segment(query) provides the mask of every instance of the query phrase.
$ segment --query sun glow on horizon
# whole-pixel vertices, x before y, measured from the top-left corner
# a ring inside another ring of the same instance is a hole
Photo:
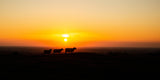
[[[74,47],[72,46],[81,47],[79,46],[85,47],[92,46],[90,47],[97,46],[95,47],[110,46],[114,45],[117,47],[122,46],[129,45],[133,47],[138,47],[142,45],[147,46],[147,45],[152,47],[156,46],[160,46],[160,24],[159,22],[160,18],[159,13],[160,15],[160,0],[14,0],[0,0],[0,41],[0,46],[37,46],[68,47]],[[141,45],[138,43],[142,43]]]
[[[70,36],[67,34],[63,34],[62,37],[66,37],[65,38]]]
[[[69,41],[67,40],[69,39],[64,39],[65,42]]]
[[[62,34],[62,37],[64,37],[64,42],[67,42],[69,40],[67,38],[70,36],[67,34]]]

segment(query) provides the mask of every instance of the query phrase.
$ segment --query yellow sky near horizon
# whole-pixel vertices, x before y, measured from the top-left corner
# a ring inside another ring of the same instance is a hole
[[[158,0],[0,0],[0,43],[4,46],[17,45],[26,46],[47,46],[67,44],[74,45],[79,46],[77,45],[85,46],[85,44],[91,42],[92,45],[97,42],[136,42],[160,42],[160,36],[159,38],[160,30],[160,1]],[[70,36],[68,40],[68,43],[64,43],[63,40],[62,34],[69,34]]]

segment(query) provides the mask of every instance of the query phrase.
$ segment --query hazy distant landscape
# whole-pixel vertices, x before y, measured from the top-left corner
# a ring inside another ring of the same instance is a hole
[[[160,48],[144,48],[140,47],[142,48],[127,47],[129,48],[125,47],[88,47],[84,48],[86,47],[82,48],[83,47],[79,48],[76,50],[74,51],[77,52],[81,52],[94,53],[99,54],[106,55],[112,52],[113,53],[122,54],[120,53],[125,53],[133,55],[136,54],[134,55],[148,54],[152,53],[156,53],[160,52]],[[57,48],[51,47],[0,47],[0,55],[10,55],[14,53],[15,52],[19,53],[21,55],[39,55],[43,54],[43,51],[47,49],[51,49],[53,50]],[[65,53],[64,52],[64,50],[63,50],[61,54]],[[52,53],[53,55],[53,52]]]

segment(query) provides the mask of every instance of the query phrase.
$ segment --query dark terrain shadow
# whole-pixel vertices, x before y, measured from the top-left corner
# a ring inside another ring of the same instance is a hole
[[[50,78],[67,79],[65,78],[72,79],[81,79],[86,77],[89,78],[106,78],[108,74],[109,75],[113,75],[125,73],[135,73],[133,72],[140,73],[147,73],[160,72],[160,57],[159,52],[140,55],[129,55],[128,53],[124,53],[120,54],[111,52],[109,54],[105,55],[93,53],[89,53],[83,52],[84,53],[64,54],[44,55],[37,55],[33,56],[19,55],[15,52],[14,55],[0,55],[0,65],[1,63],[0,70],[0,77],[6,78],[11,77],[16,77],[14,78],[21,77],[31,78],[33,77],[38,78],[42,78],[47,79],[45,78]]]

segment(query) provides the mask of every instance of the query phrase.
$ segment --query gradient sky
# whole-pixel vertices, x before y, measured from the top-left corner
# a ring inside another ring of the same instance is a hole
[[[106,46],[110,47],[114,46],[116,47],[123,46],[140,47],[144,46],[155,47],[159,47],[160,41],[160,0],[0,0],[0,46],[59,46],[70,46],[89,47],[98,46],[96,47]],[[69,34],[68,42],[64,42],[63,39],[62,34]]]

